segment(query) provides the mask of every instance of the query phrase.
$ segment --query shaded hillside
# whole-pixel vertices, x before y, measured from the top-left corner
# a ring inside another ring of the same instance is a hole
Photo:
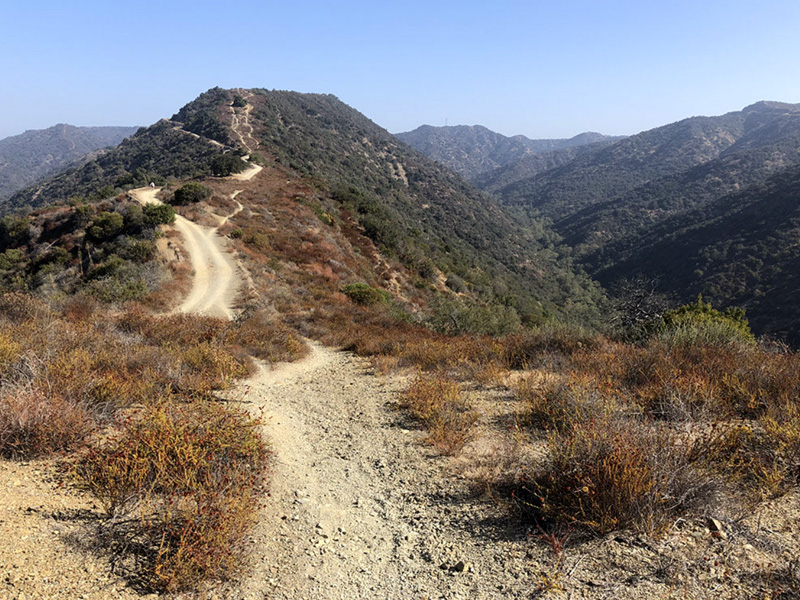
[[[367,257],[376,252],[374,270],[390,264],[409,271],[410,282],[430,300],[437,292],[457,303],[480,303],[489,312],[512,313],[532,323],[555,316],[596,322],[602,296],[598,287],[570,262],[568,252],[549,229],[534,221],[528,228],[521,228],[495,201],[443,167],[424,157],[333,96],[262,90],[222,90],[216,87],[188,104],[172,117],[140,131],[103,157],[12,197],[11,206],[39,205],[78,196],[94,200],[154,181],[159,184],[215,175],[217,162],[252,151],[252,159],[285,172],[281,176],[302,181],[309,190],[292,199],[325,225],[349,232],[353,247],[361,245],[353,236],[363,236],[375,249],[361,249]],[[248,223],[254,240],[268,233],[257,223]]]
[[[792,236],[793,226],[789,209],[794,168],[800,164],[800,105],[762,102],[719,117],[695,117],[636,135],[605,147],[588,149],[570,161],[526,179],[511,183],[496,191],[506,203],[523,207],[532,215],[550,218],[556,231],[572,246],[588,271],[597,274],[606,284],[621,276],[631,277],[641,272],[660,278],[663,291],[675,291],[684,302],[702,292],[717,305],[741,305],[747,307],[757,332],[783,332],[795,337],[798,327],[777,290],[798,291],[790,274],[794,272],[792,254],[772,248],[779,237]],[[766,224],[759,214],[769,212],[778,220]]]
[[[702,207],[670,218],[646,230],[642,235],[609,244],[599,260],[608,267],[599,270],[598,277],[607,282],[643,271],[659,277],[662,291],[674,293],[686,301],[702,293],[707,300],[719,305],[735,305],[745,308],[755,331],[788,339],[794,345],[800,344],[800,320],[796,300],[800,287],[800,165],[783,170],[762,183],[753,185],[741,192],[725,196]]]
[[[521,135],[509,137],[494,132],[483,126],[458,126],[436,127],[424,125],[412,131],[395,134],[398,138],[430,158],[449,167],[469,180],[475,180],[480,176],[499,168],[514,164],[527,157],[558,150],[578,147],[609,139],[613,139],[598,133],[588,132],[580,134],[568,139],[530,139]]]
[[[590,317],[597,298],[587,278],[575,272],[555,237],[543,227],[522,229],[494,201],[457,176],[397,140],[394,136],[333,96],[256,90],[248,100],[253,104],[252,122],[264,148],[275,155],[279,161],[327,186],[339,206],[355,214],[368,235],[386,254],[395,256],[426,278],[442,277],[465,280],[469,288],[485,298],[504,298],[524,315],[537,319],[544,315],[583,314]]]
[[[579,146],[574,146],[536,154],[528,154],[518,160],[479,175],[472,180],[476,186],[485,191],[495,193],[516,182],[527,179],[569,163],[584,154],[592,153],[603,147],[613,144],[617,138],[609,138],[609,139]]]
[[[17,191],[24,188],[49,175],[59,172],[93,152],[103,148],[116,146],[125,138],[135,133],[137,127],[77,127],[65,124],[60,124],[43,130],[33,130],[0,140],[0,200],[7,198]]]
[[[639,134],[583,154],[561,166],[506,186],[496,191],[507,204],[518,204],[553,219],[557,231],[565,233],[572,244],[602,244],[604,239],[630,233],[630,228],[640,222],[645,224],[764,179],[779,169],[798,160],[797,149],[800,138],[800,106],[775,103],[758,103],[743,110],[718,117],[695,117]],[[619,210],[626,212],[624,230],[606,232],[609,223],[619,221]]]

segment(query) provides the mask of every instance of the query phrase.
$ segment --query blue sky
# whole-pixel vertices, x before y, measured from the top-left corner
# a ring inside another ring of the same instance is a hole
[[[481,124],[507,135],[520,133],[534,138],[567,137],[589,129],[610,134],[631,134],[689,116],[721,114],[764,99],[799,103],[800,3],[795,0],[672,0],[452,1],[349,2],[242,0],[238,2],[164,0],[131,2],[0,0],[0,138],[64,121],[76,125],[146,125],[168,116],[209,87],[253,87],[332,93],[392,132],[410,130],[421,124]]]

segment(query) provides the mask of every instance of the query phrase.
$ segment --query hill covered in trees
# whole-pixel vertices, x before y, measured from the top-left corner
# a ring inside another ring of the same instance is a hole
[[[398,138],[430,158],[439,162],[472,181],[494,170],[513,165],[527,158],[560,150],[572,149],[603,141],[618,139],[592,132],[586,132],[567,139],[531,139],[521,135],[508,137],[490,130],[482,126],[452,126],[438,127],[423,125],[412,131],[395,134]]]
[[[746,307],[757,332],[798,338],[798,329],[783,300],[793,287],[794,264],[790,249],[775,244],[793,244],[794,226],[791,198],[796,167],[800,164],[800,105],[761,101],[740,111],[716,117],[693,117],[599,147],[588,146],[578,156],[526,177],[507,176],[503,181],[483,179],[485,187],[495,192],[506,205],[522,207],[530,216],[549,219],[553,227],[576,252],[578,260],[605,285],[641,274],[660,279],[660,290],[675,293],[681,301],[689,301],[700,292],[722,306],[739,305]]]
[[[418,289],[439,293],[441,320],[459,329],[465,304],[481,306],[485,316],[500,314],[512,330],[519,321],[533,323],[557,317],[596,323],[604,296],[597,285],[572,264],[569,253],[547,227],[534,219],[523,228],[493,199],[442,166],[410,148],[357,111],[330,95],[260,90],[223,90],[215,87],[184,107],[170,118],[143,129],[116,148],[97,159],[14,196],[6,208],[42,205],[79,198],[95,201],[153,181],[160,185],[229,174],[218,169],[220,163],[237,156],[251,155],[250,159],[284,170],[289,177],[302,180],[315,191],[306,201],[329,227],[341,227],[351,221],[385,259],[412,273]]]
[[[43,130],[32,130],[0,140],[0,200],[7,198],[17,191],[26,187],[43,178],[63,170],[70,165],[83,159],[92,152],[105,148],[117,146],[123,139],[135,133],[137,127],[77,127],[65,124],[60,124]]]

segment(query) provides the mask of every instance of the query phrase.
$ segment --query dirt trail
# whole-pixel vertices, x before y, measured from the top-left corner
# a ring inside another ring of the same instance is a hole
[[[253,149],[244,137],[246,136],[256,147],[258,144],[253,135],[254,129],[248,120],[253,107],[249,102],[243,109],[243,115],[241,120],[234,105],[230,105],[231,117],[231,127],[238,137],[244,147],[248,152],[252,153]],[[248,92],[243,92],[243,96],[247,101],[253,95]],[[242,127],[248,130],[243,134]]]
[[[185,247],[190,259],[194,273],[192,291],[176,311],[181,312],[189,312],[230,319],[234,316],[232,305],[240,286],[240,279],[237,275],[237,265],[226,249],[224,240],[217,233],[217,228],[212,229],[198,225],[180,215],[176,215],[175,226],[183,236]],[[141,188],[130,191],[131,196],[142,204],[161,202],[155,197],[160,188]],[[234,214],[243,208],[237,201],[238,207]]]
[[[463,502],[468,494],[466,482],[450,474],[449,460],[434,456],[421,442],[422,434],[393,407],[407,381],[404,377],[378,378],[370,373],[366,360],[314,344],[309,358],[271,370],[265,366],[248,383],[245,407],[265,419],[267,434],[276,456],[270,496],[252,540],[254,569],[228,596],[250,600],[260,599],[313,600],[372,598],[399,599],[528,597],[529,592],[514,594],[510,586],[496,585],[506,577],[504,567],[521,549],[487,544],[489,538],[472,532],[481,520],[488,521],[483,532],[495,538],[498,532],[486,511],[496,516],[496,506]],[[482,564],[480,576],[473,565]]]
[[[240,173],[234,174],[231,177],[236,180],[241,181],[249,181],[263,169],[263,167],[256,164],[252,164],[247,170]]]

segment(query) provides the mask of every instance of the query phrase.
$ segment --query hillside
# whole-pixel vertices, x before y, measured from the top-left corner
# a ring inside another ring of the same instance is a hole
[[[447,301],[440,308],[442,315],[476,303],[484,307],[487,320],[497,319],[489,314],[505,315],[508,323],[497,327],[512,327],[518,318],[531,323],[558,316],[594,322],[602,296],[597,287],[570,262],[568,251],[559,244],[556,237],[538,222],[521,228],[495,201],[443,167],[419,154],[334,96],[262,90],[230,91],[214,88],[183,108],[171,118],[141,130],[115,149],[89,163],[14,196],[7,206],[41,205],[81,197],[94,201],[152,181],[159,185],[216,174],[221,163],[247,153],[281,177],[301,182],[305,191],[289,199],[339,235],[360,235],[372,248],[361,253],[377,257],[368,281],[381,287],[389,286],[392,268],[408,271],[408,285],[424,298],[423,306],[439,295]],[[252,221],[244,229],[247,236],[265,235],[264,223]]]
[[[624,238],[607,245],[597,260],[602,266],[597,274],[601,281],[609,282],[641,272],[660,275],[660,291],[677,294],[680,298],[691,298],[701,293],[714,304],[739,306],[746,309],[754,330],[789,341],[794,346],[800,345],[800,317],[797,313],[795,299],[800,288],[800,174],[800,165],[782,170],[765,181],[660,222],[633,238]]]
[[[93,152],[104,148],[116,146],[125,138],[135,133],[137,127],[77,127],[65,124],[61,124],[42,130],[32,130],[0,140],[0,201],[9,197],[14,193],[48,176],[63,170]]]
[[[766,241],[775,233],[753,221],[739,221],[744,230],[720,229],[719,224],[730,218],[730,203],[759,200],[768,212],[770,199],[776,201],[780,193],[758,196],[774,186],[776,181],[791,180],[792,168],[800,163],[800,105],[763,102],[717,117],[695,117],[638,134],[604,147],[591,147],[571,160],[536,175],[493,188],[506,204],[524,207],[531,215],[551,219],[555,230],[574,248],[583,265],[607,284],[619,277],[630,277],[641,271],[662,279],[662,290],[676,292],[680,300],[687,301],[701,291],[721,305],[744,304],[759,332],[782,332],[796,338],[795,325],[775,313],[775,307],[756,298],[766,292],[744,284],[733,272],[746,262],[759,278],[770,278],[757,264],[764,259],[755,248],[770,244]],[[690,245],[705,256],[715,256],[715,267],[674,268],[679,261],[667,250],[689,227],[694,233]],[[734,264],[714,249],[717,245],[735,246],[740,235],[750,239]],[[775,251],[770,267],[789,274],[791,265]],[[649,251],[658,245],[663,251]]]
[[[586,132],[567,139],[530,139],[522,135],[510,137],[494,132],[483,126],[454,126],[438,127],[423,125],[412,131],[395,134],[397,138],[401,140],[430,158],[445,165],[472,182],[493,170],[515,164],[521,160],[536,155],[561,150],[575,148],[606,140],[619,139],[592,132]]]
[[[0,596],[19,598],[284,598],[529,598],[557,594],[591,598],[712,597],[727,599],[795,597],[800,587],[797,557],[800,356],[757,344],[739,311],[718,312],[702,301],[667,313],[649,335],[629,344],[548,316],[587,321],[600,299],[541,220],[517,224],[494,200],[400,142],[333,96],[215,88],[103,157],[40,186],[35,200],[61,203],[0,218],[0,285],[0,340],[0,501],[5,509],[0,525],[0,563],[11,565],[0,582]],[[762,200],[779,209],[763,221],[762,230],[776,229],[800,187],[800,171],[724,199],[722,231],[738,231],[764,211]],[[793,244],[795,217],[775,244]],[[129,187],[148,178],[164,180],[160,186]],[[83,188],[88,196],[59,196]]]

